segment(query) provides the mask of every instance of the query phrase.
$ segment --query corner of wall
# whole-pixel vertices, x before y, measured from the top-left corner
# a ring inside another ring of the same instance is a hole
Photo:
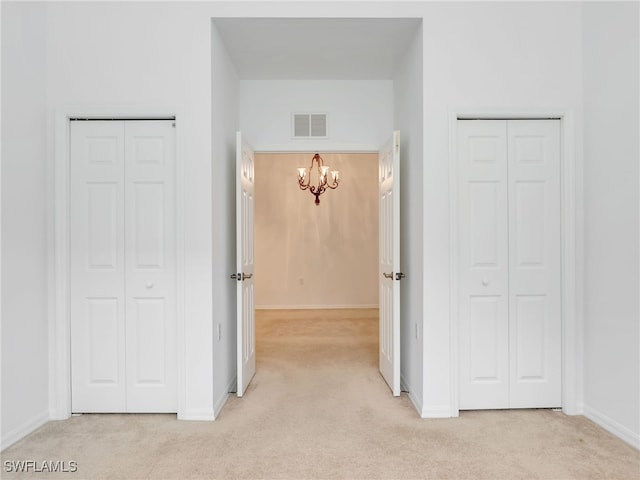
[[[222,392],[218,398],[214,400],[213,412],[214,420],[218,418],[223,408],[233,392],[236,390],[236,385],[237,377],[233,376],[232,380],[226,388],[224,392]]]
[[[4,450],[33,432],[49,421],[49,411],[43,411],[33,417],[12,430],[6,434],[3,433],[0,447],[0,451],[4,451]]]
[[[401,390],[407,393],[407,395],[416,410],[421,417],[423,417],[423,407],[421,398],[416,394],[416,390],[414,390],[412,386],[408,381],[405,376],[401,374]]]

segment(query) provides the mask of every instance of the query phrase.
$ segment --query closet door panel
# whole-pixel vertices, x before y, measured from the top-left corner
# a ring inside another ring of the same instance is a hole
[[[126,126],[126,175],[125,188],[127,199],[125,215],[127,340],[127,407],[129,412],[177,412],[177,374],[175,281],[176,275],[175,162],[175,129],[172,121],[127,121]]]
[[[97,121],[87,122],[73,121],[70,125],[70,299],[72,403],[72,413],[121,412],[126,410],[125,344],[124,247],[124,122]]]
[[[509,227],[509,302],[511,366],[510,393],[510,408],[561,407],[561,270],[560,215],[560,120],[515,120],[508,123]]]
[[[507,175],[506,121],[458,121],[458,236],[460,391],[460,409],[497,408],[508,408],[509,367],[508,342],[508,254],[506,222]]]

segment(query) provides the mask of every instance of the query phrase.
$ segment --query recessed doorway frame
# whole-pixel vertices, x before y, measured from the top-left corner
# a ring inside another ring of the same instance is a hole
[[[312,155],[317,152],[330,153],[337,153],[352,154],[356,153],[373,154],[377,155],[384,144],[384,142],[379,145],[357,144],[337,144],[329,145],[319,148],[312,149],[307,145],[296,145],[294,139],[290,143],[284,144],[264,144],[252,145],[253,152],[257,156],[261,154],[274,154],[281,153],[286,154],[295,153],[308,154]],[[405,388],[404,387],[401,379],[401,388]],[[255,201],[259,202],[257,195]],[[378,298],[378,309],[380,303]],[[317,147],[323,146],[320,143]],[[254,246],[255,244],[255,235],[254,237]],[[302,308],[300,307],[292,307],[295,308]],[[362,307],[365,308],[372,308],[370,307]],[[378,330],[380,328],[378,323]]]
[[[56,110],[54,120],[54,164],[51,173],[54,182],[53,203],[48,204],[47,217],[54,219],[52,229],[54,248],[51,272],[48,279],[50,312],[49,317],[49,418],[53,420],[68,419],[71,415],[71,333],[69,288],[70,284],[70,270],[69,259],[71,254],[69,229],[70,225],[70,123],[72,118],[99,120],[120,120],[174,118],[176,125],[176,168],[175,172],[176,240],[176,294],[177,360],[178,418],[184,417],[186,405],[185,373],[185,243],[184,160],[185,156],[184,133],[181,128],[183,116],[182,109],[175,107],[113,107],[89,106],[85,107],[61,107]]]
[[[577,213],[581,208],[577,179],[578,163],[576,158],[574,113],[572,109],[560,107],[485,108],[471,107],[454,107],[449,110],[449,205],[450,235],[450,416],[459,417],[459,368],[458,255],[458,229],[457,225],[458,211],[457,124],[458,120],[480,119],[487,120],[510,119],[556,119],[560,120],[561,140],[560,156],[561,168],[560,178],[561,190],[561,301],[562,395],[562,411],[568,415],[582,414],[582,369],[579,361],[582,329],[578,316],[581,294],[577,273],[579,266],[581,240]]]

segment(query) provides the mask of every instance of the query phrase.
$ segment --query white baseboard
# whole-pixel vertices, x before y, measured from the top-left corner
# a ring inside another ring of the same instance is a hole
[[[224,406],[229,398],[231,392],[235,391],[236,387],[237,377],[234,377],[229,384],[225,389],[223,393],[220,397],[214,404],[214,418],[218,418]]]
[[[214,404],[213,411],[214,419],[218,418],[222,409],[226,403],[229,397],[229,389],[226,389],[226,390]]]
[[[627,443],[638,450],[640,450],[640,436],[638,433],[634,432],[625,426],[587,405],[584,405],[584,415],[589,419],[601,427]]]
[[[25,437],[49,421],[49,411],[44,411],[6,434],[2,436],[0,450],[4,450]]]
[[[415,392],[407,381],[405,377],[401,375],[401,385],[403,390],[408,392],[408,396],[421,418],[452,418],[451,410],[448,405],[432,407],[426,407],[418,397]]]
[[[198,421],[211,421],[215,420],[214,409],[206,407],[204,408],[188,408],[180,415],[178,417],[179,420]]]
[[[451,410],[449,405],[442,405],[440,406],[423,406],[421,413],[421,418],[453,418]]]
[[[408,397],[412,403],[414,407],[420,416],[422,413],[422,404],[420,400],[416,395],[416,393],[413,389],[411,385],[407,382],[405,377],[401,374],[401,386],[402,390],[406,391]]]
[[[378,309],[380,305],[376,304],[366,304],[362,305],[360,304],[358,305],[256,305],[255,308],[257,310],[306,310],[339,309]]]
[[[54,407],[53,407],[49,409],[49,420],[65,420],[71,417],[71,415],[72,415],[70,411],[65,411],[61,413]]]

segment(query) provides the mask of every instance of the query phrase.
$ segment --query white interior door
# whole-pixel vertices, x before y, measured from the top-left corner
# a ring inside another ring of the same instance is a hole
[[[236,170],[237,182],[236,199],[237,271],[235,275],[237,282],[237,395],[242,398],[256,370],[255,347],[255,327],[254,258],[254,153],[250,147],[243,142],[241,132],[237,132],[236,145]]]
[[[400,271],[400,187],[399,183],[400,173],[400,132],[395,131],[390,139],[379,152],[379,272],[380,276],[379,281],[380,289],[379,300],[380,304],[379,317],[379,368],[382,375],[391,389],[394,396],[400,396],[400,283],[403,275]]]
[[[175,278],[175,133],[172,121],[78,121],[71,123],[70,246],[71,272],[70,293],[71,316],[72,412],[177,412],[177,380]]]
[[[559,121],[534,120],[470,120],[458,122],[458,271],[460,382],[459,409],[472,409],[552,407],[560,406],[560,288],[559,171]]]
[[[509,240],[509,312],[510,352],[510,408],[548,408],[561,406],[561,272],[560,187],[560,120],[519,120],[508,122]]]
[[[125,156],[126,160],[125,193],[126,202],[125,215],[126,351],[127,386],[127,412],[177,412],[177,402],[176,304],[175,300],[176,274],[175,172],[175,129],[171,120],[156,121],[125,121]]]
[[[92,121],[88,122],[70,122],[70,136],[70,293],[72,412],[126,412],[125,330],[124,197],[125,135],[124,122]]]
[[[506,121],[493,120],[489,121],[458,121],[458,173],[459,191],[458,233],[459,299],[460,409],[477,408],[508,408],[509,382],[508,277],[507,182],[507,158]]]

